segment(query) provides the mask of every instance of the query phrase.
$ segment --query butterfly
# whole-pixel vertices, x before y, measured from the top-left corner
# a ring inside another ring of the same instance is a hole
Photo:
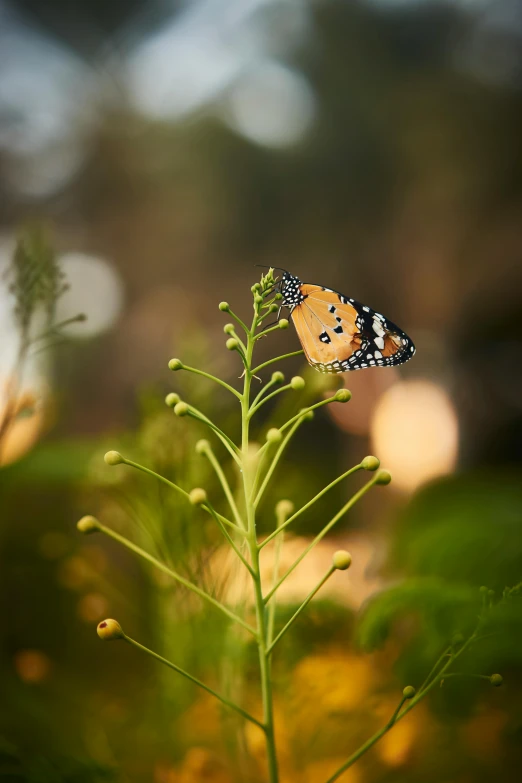
[[[290,317],[295,327],[305,355],[310,365],[322,373],[339,373],[371,367],[386,367],[399,365],[411,359],[415,353],[415,347],[411,339],[392,322],[376,311],[334,290],[318,285],[304,283],[284,269],[277,286],[282,295],[281,306],[290,308]]]

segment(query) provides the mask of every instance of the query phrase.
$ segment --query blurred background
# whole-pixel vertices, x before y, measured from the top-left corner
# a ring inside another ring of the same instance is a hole
[[[500,601],[503,589],[522,581],[522,334],[522,10],[517,0],[322,0],[18,0],[0,0],[0,559],[1,644],[0,779],[8,781],[200,783],[263,780],[263,748],[258,731],[222,713],[215,703],[125,645],[101,645],[94,628],[104,616],[118,617],[127,633],[258,711],[255,652],[217,617],[110,541],[80,537],[74,523],[90,512],[226,600],[237,601],[241,583],[211,524],[147,478],[102,463],[107,448],[117,448],[188,487],[204,485],[219,506],[219,488],[193,447],[204,431],[172,416],[162,399],[175,390],[238,436],[235,402],[202,379],[169,374],[166,362],[174,355],[238,384],[238,358],[226,351],[218,302],[226,299],[241,316],[250,317],[250,287],[260,276],[254,264],[281,265],[304,280],[335,288],[381,311],[407,331],[417,345],[417,356],[402,369],[370,369],[341,378],[354,395],[350,405],[326,408],[300,431],[261,511],[261,532],[274,527],[273,506],[283,496],[299,505],[368,453],[375,453],[395,477],[389,488],[375,488],[297,570],[282,590],[281,624],[324,573],[335,548],[349,548],[355,561],[349,573],[336,575],[281,645],[275,664],[277,730],[283,781],[320,783],[392,713],[403,685],[419,685],[454,634],[469,631],[477,615],[480,585],[491,590],[493,632],[462,660],[462,671],[505,676],[500,689],[471,678],[449,680],[342,779],[350,783],[480,783],[517,780],[522,760],[522,629],[519,599]],[[363,481],[357,475],[327,495],[286,539],[282,562],[288,565]],[[307,389],[262,410],[260,434],[324,392],[324,379],[296,358],[280,369],[307,377]],[[260,342],[260,361],[299,347],[292,328]]]

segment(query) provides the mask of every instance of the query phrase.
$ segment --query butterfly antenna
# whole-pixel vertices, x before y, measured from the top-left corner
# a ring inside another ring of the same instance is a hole
[[[286,269],[275,266],[270,265],[270,266],[258,264],[255,264],[256,267],[266,268],[269,269],[273,269],[287,273],[287,271]]]

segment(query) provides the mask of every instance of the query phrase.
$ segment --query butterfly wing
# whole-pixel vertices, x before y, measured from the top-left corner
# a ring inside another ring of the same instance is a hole
[[[372,309],[335,291],[317,285],[301,284],[299,289],[303,299],[292,309],[291,316],[307,359],[311,365],[322,372],[337,373],[375,366],[394,366],[409,360],[415,354],[415,348],[410,338],[393,323]]]

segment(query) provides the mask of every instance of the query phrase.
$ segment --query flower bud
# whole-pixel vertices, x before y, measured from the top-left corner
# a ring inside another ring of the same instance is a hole
[[[289,320],[283,318],[278,321],[279,328],[283,330],[288,328],[289,324]]]
[[[380,466],[380,460],[374,456],[367,456],[362,460],[361,465],[363,469],[369,471],[373,471],[377,470]]]
[[[211,447],[209,441],[205,439],[201,439],[196,443],[195,447],[196,453],[201,455],[208,451]]]
[[[293,502],[286,499],[281,499],[276,505],[275,510],[277,518],[288,518],[293,512],[295,507]]]
[[[503,683],[503,677],[499,674],[497,673],[490,676],[490,683],[495,687],[500,687]]]
[[[112,450],[107,452],[104,456],[104,460],[107,465],[112,466],[124,463],[124,459],[120,453],[116,451]]]
[[[269,314],[270,313],[273,313],[279,310],[279,306],[277,304],[273,303],[273,305],[272,303],[268,309]]]
[[[183,364],[180,359],[176,358],[174,358],[169,361],[168,366],[171,371],[175,371],[179,370],[183,368]]]
[[[235,350],[239,347],[239,343],[237,339],[233,338],[229,338],[226,342],[226,348],[231,351]]]
[[[261,284],[259,283],[255,283],[251,288],[251,292],[255,294],[256,292],[260,291],[261,288]]]
[[[302,414],[302,417],[304,421],[309,421],[313,420],[314,416],[314,412],[312,410],[302,409],[301,408],[300,414]]]
[[[291,378],[290,384],[292,389],[298,391],[304,389],[305,385],[305,380],[300,376],[295,376]]]
[[[181,399],[179,395],[175,393],[168,393],[165,399],[165,402],[167,406],[173,408],[180,400]]]
[[[276,301],[282,301],[283,297],[283,295],[279,292],[277,292],[274,297]]]
[[[98,624],[97,629],[98,636],[103,640],[107,641],[124,638],[124,633],[119,623],[113,619],[106,619]]]
[[[271,379],[272,383],[277,384],[279,384],[283,383],[284,379],[285,379],[284,374],[280,371],[276,371],[272,374]]]
[[[375,483],[378,485],[386,485],[390,483],[392,479],[391,475],[388,471],[384,470],[380,470],[377,476]]]
[[[85,534],[90,534],[100,531],[100,526],[98,520],[94,517],[90,515],[86,515],[80,519],[77,523],[77,529],[81,532]]]
[[[272,428],[268,430],[266,436],[266,440],[270,443],[277,443],[281,441],[283,436],[282,432],[276,428]]]
[[[340,570],[347,570],[350,566],[352,562],[352,557],[347,551],[343,550],[339,550],[334,553],[333,558],[333,565],[335,569]]]
[[[258,294],[257,293],[254,297],[254,302],[259,305],[263,303],[263,297]]]
[[[348,402],[351,398],[351,393],[348,389],[342,388],[337,391],[334,396],[335,401],[339,402],[344,403]]]
[[[196,506],[200,506],[207,501],[207,494],[205,490],[201,488],[195,488],[190,491],[189,495],[189,499],[192,504]]]
[[[232,335],[234,333],[235,329],[234,325],[231,323],[227,323],[223,328],[224,333],[228,335]]]
[[[416,694],[416,690],[413,686],[409,685],[410,686],[406,686],[403,690],[403,697],[408,700],[413,698]]]
[[[182,417],[188,414],[189,410],[189,406],[185,402],[181,401],[176,404],[174,408],[174,412],[177,416]]]
[[[223,301],[219,303],[219,310],[223,312],[228,312],[230,309],[230,307],[228,303]]]

